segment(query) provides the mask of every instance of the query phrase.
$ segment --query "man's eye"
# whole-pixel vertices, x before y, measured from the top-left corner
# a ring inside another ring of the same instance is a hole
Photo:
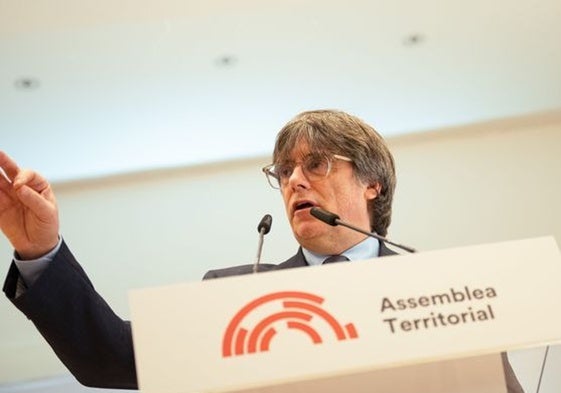
[[[277,173],[280,178],[286,178],[290,177],[293,171],[292,166],[288,165],[283,165],[278,167]]]
[[[325,160],[319,157],[313,157],[308,160],[306,164],[306,167],[308,171],[316,171],[321,170],[325,167],[326,163]]]

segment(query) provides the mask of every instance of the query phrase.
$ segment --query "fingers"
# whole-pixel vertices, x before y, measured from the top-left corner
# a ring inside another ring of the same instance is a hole
[[[32,259],[44,254],[54,247],[58,239],[59,224],[58,219],[58,210],[54,193],[45,178],[33,171],[20,169],[16,163],[4,152],[0,151],[0,166],[2,174],[0,176],[0,229],[8,239],[23,259]]]
[[[13,181],[14,188],[19,200],[39,217],[45,219],[52,213],[52,209],[57,207],[54,194],[49,184],[42,176],[35,172],[27,170],[20,170],[20,171]]]
[[[25,184],[40,194],[49,188],[49,184],[42,176],[35,172],[27,170],[21,170],[13,159],[12,159],[4,152],[0,150],[0,167],[4,173],[3,176],[16,190],[20,188]]]
[[[19,170],[18,174],[12,179],[13,187],[17,190],[25,185],[36,191],[38,193],[42,194],[45,190],[49,189],[49,184],[42,176],[37,173],[33,171],[27,170]]]
[[[47,223],[53,220],[53,216],[56,215],[56,204],[53,193],[51,192],[49,187],[48,192],[39,193],[26,185],[22,185],[16,192],[21,203],[34,213],[34,214],[41,222]]]
[[[14,160],[9,157],[5,152],[0,151],[0,167],[3,173],[0,179],[0,203],[1,207],[6,207],[17,200],[40,216],[46,217],[51,212],[53,208],[56,210],[56,203],[54,194],[47,180],[37,173],[33,171],[20,169]]]
[[[27,170],[21,170],[13,159],[12,159],[4,152],[0,150],[0,166],[5,174],[4,178],[9,182],[12,183],[14,188],[17,189],[24,185],[27,185],[36,191],[40,193],[49,187],[48,182],[41,176],[35,172]]]
[[[15,161],[8,156],[4,151],[0,151],[0,167],[2,169],[6,176],[3,176],[11,183],[16,176],[21,171]]]

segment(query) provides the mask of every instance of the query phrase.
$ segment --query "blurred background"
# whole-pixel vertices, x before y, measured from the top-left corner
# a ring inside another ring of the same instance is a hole
[[[128,289],[197,280],[210,268],[253,262],[257,240],[256,225],[265,212],[274,216],[273,229],[266,239],[263,262],[280,262],[296,251],[278,191],[270,189],[259,167],[268,164],[276,133],[294,115],[308,109],[335,108],[355,114],[374,126],[388,141],[396,159],[398,180],[390,238],[426,250],[549,235],[561,241],[561,71],[561,4],[558,0],[482,1],[311,1],[215,1],[0,0],[0,147],[23,166],[41,171],[53,184],[60,207],[62,234],[102,295],[126,319]],[[0,302],[0,392],[94,391],[78,386],[28,320],[6,300]],[[511,363],[528,392],[536,389],[545,348],[511,352]],[[541,392],[561,391],[561,350],[556,346],[549,352]],[[4,238],[0,239],[0,251],[6,271],[13,251]]]

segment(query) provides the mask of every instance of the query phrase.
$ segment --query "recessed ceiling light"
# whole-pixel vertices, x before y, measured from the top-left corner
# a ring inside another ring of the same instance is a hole
[[[416,33],[414,34],[410,34],[405,37],[403,41],[403,45],[408,46],[416,46],[425,41],[425,37],[420,34]]]
[[[227,68],[234,66],[237,62],[237,58],[235,56],[229,55],[219,56],[215,61],[216,67]]]
[[[38,79],[30,77],[23,77],[15,80],[14,85],[16,89],[21,90],[28,91],[36,89],[39,87],[40,83]]]

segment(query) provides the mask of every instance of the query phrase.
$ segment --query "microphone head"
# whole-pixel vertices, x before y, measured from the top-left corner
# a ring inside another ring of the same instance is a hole
[[[257,229],[260,234],[263,230],[263,234],[267,234],[270,230],[272,225],[272,216],[268,214],[265,214],[258,225]]]
[[[322,221],[332,226],[337,226],[338,224],[339,216],[335,214],[322,209],[317,207],[312,207],[310,211],[310,214],[321,221]]]

